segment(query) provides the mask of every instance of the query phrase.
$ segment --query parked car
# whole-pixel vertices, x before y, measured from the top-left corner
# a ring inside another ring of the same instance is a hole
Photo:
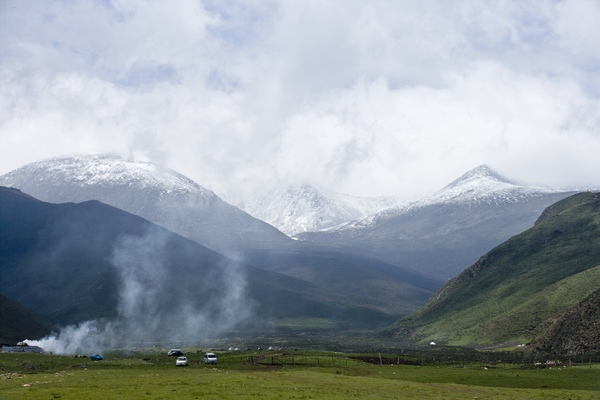
[[[207,353],[206,353],[203,360],[204,360],[204,364],[217,364],[217,357],[215,353],[209,352]]]
[[[170,356],[175,356],[180,357],[178,356],[183,356],[183,352],[179,349],[172,349],[167,353],[169,357]]]
[[[188,366],[188,359],[186,357],[182,356],[181,356],[177,358],[176,362],[176,366]]]
[[[94,354],[90,356],[89,359],[94,361],[98,361],[103,360],[103,357],[98,354]]]

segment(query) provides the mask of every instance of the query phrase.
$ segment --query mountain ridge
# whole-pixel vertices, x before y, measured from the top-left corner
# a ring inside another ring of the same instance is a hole
[[[159,166],[150,162],[127,159],[116,155],[96,154],[88,154],[50,158],[25,165],[0,177],[0,185],[18,188],[43,201],[58,203],[97,200],[143,217],[217,251],[231,253],[247,247],[284,246],[290,243],[289,237],[268,224],[225,202],[213,192],[199,185],[190,179],[170,169]]]

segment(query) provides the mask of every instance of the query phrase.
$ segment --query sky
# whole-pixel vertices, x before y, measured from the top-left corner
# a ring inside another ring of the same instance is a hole
[[[431,194],[474,167],[485,163],[506,177],[529,184],[578,189],[600,188],[600,2],[595,0],[553,1],[469,1],[247,0],[177,0],[169,1],[117,0],[0,0],[0,175],[39,159],[77,153],[113,153],[152,161],[174,169],[232,202],[274,185],[307,183],[330,190],[361,196],[392,196],[414,199]]]

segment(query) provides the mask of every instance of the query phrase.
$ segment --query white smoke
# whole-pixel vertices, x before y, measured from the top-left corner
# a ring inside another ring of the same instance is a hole
[[[110,262],[116,270],[120,281],[118,311],[118,317],[111,320],[93,320],[62,328],[60,332],[36,341],[28,340],[28,344],[40,346],[46,351],[58,354],[86,354],[110,349],[145,346],[178,341],[197,342],[233,328],[251,316],[252,303],[246,297],[246,278],[240,266],[232,261],[223,263],[221,257],[214,257],[221,265],[208,265],[200,260],[195,264],[189,261],[191,256],[183,254],[184,266],[173,262],[169,252],[171,233],[162,229],[152,228],[144,235],[123,236],[114,248]]]
[[[38,346],[49,352],[56,354],[80,354],[89,349],[99,350],[102,347],[101,344],[106,336],[107,329],[107,324],[97,321],[87,321],[75,326],[68,326],[62,329],[59,333],[51,335],[39,340],[24,340],[30,345]]]

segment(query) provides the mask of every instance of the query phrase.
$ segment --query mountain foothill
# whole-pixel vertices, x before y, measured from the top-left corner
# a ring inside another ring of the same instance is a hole
[[[145,161],[135,161],[112,155],[77,155],[41,160],[0,176],[0,343],[42,337],[52,330],[87,321],[133,321],[146,328],[153,340],[168,340],[179,335],[174,328],[183,317],[190,328],[184,335],[243,333],[249,335],[312,332],[368,332],[383,339],[411,345],[433,341],[440,344],[477,347],[514,346],[529,342],[529,349],[554,354],[585,354],[599,352],[599,337],[593,327],[600,322],[597,310],[600,286],[600,200],[597,193],[561,191],[523,185],[505,178],[485,165],[473,169],[430,196],[409,203],[393,198],[360,198],[323,191],[307,185],[268,192],[241,209],[222,200],[219,196],[179,173]],[[210,333],[202,327],[208,323],[214,327]],[[150,313],[154,319],[137,318]]]

